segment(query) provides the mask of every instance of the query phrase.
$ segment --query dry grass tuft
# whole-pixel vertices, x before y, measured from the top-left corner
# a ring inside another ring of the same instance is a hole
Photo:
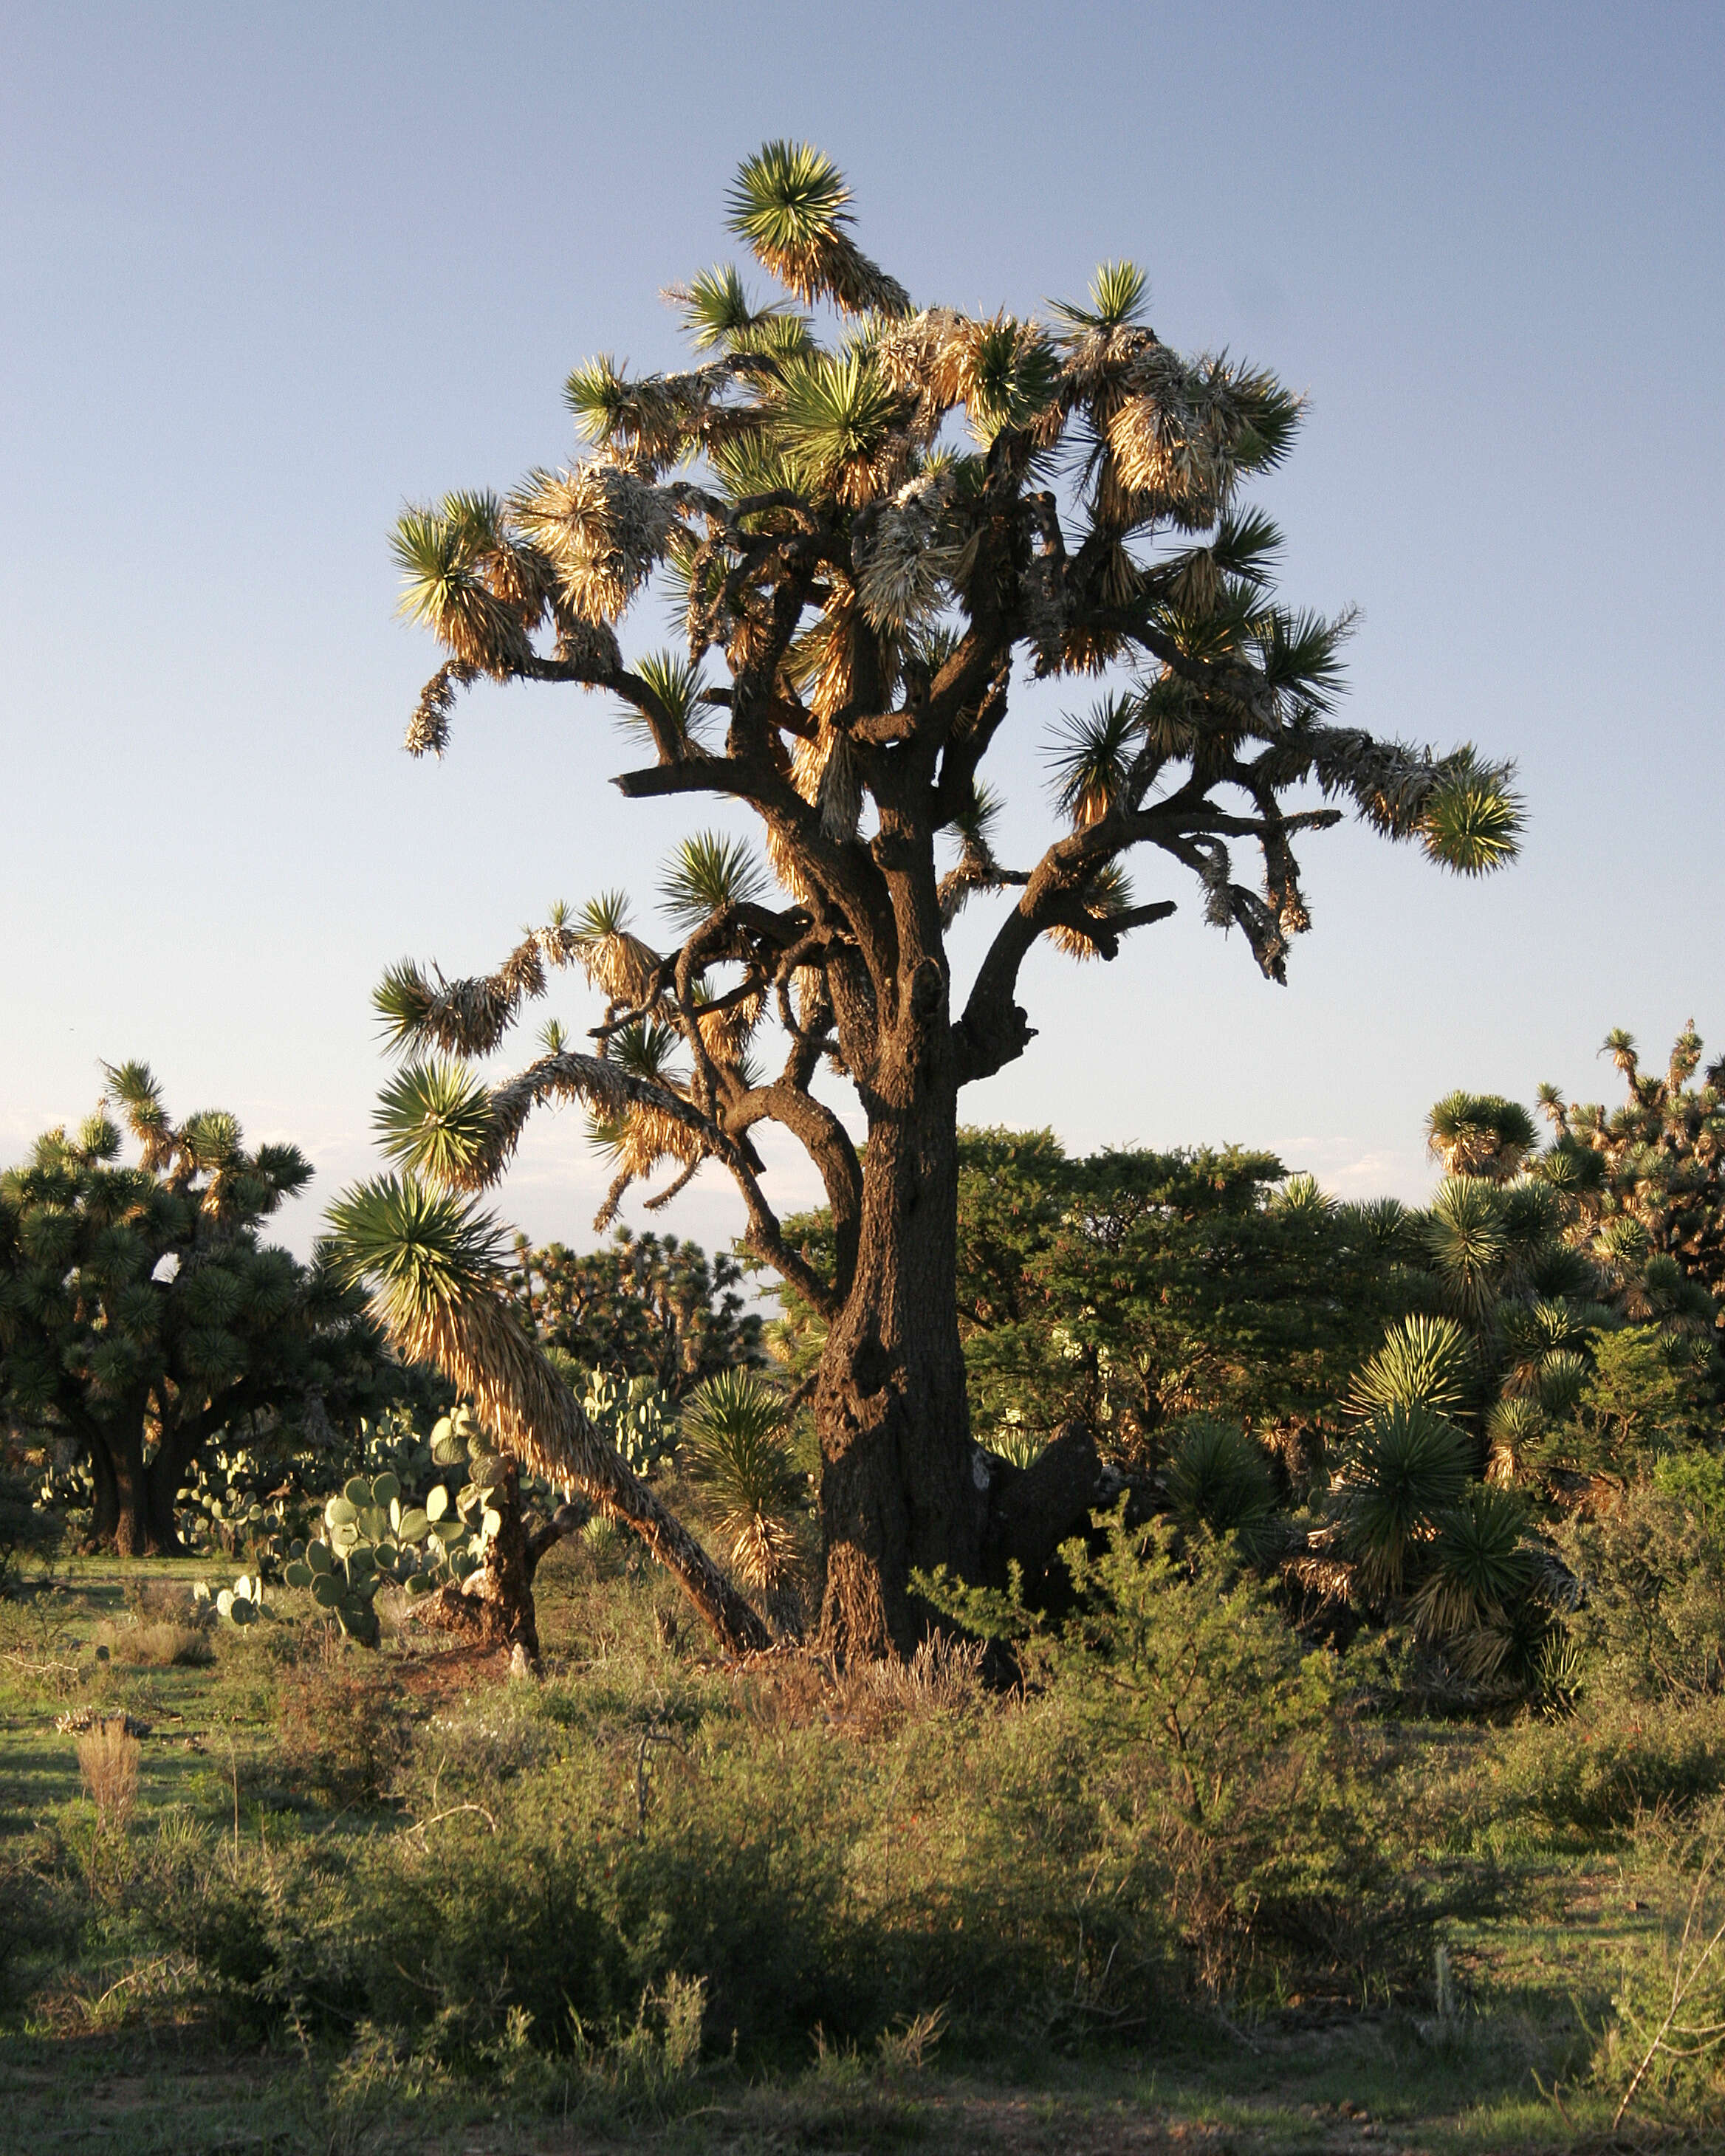
[[[77,1738],[76,1750],[82,1776],[105,1831],[124,1832],[136,1805],[142,1750],[138,1739],[128,1732],[125,1715],[106,1718]]]
[[[213,1650],[204,1628],[198,1623],[175,1618],[162,1617],[125,1625],[104,1625],[96,1629],[97,1645],[106,1645],[114,1661],[127,1666],[157,1667],[205,1666],[213,1660]]]
[[[910,1657],[856,1663],[838,1671],[816,1650],[782,1650],[751,1659],[739,1681],[737,1699],[744,1714],[758,1727],[807,1728],[824,1722],[865,1739],[890,1735],[907,1720],[963,1712],[977,1705],[988,1691],[981,1672],[986,1650],[983,1643],[933,1636],[924,1641]]]
[[[896,2026],[882,2031],[877,2041],[877,2052],[882,2072],[891,2079],[920,2074],[945,2031],[947,2012],[944,2005],[939,2005],[901,2019]]]
[[[984,1689],[981,1669],[986,1649],[983,1643],[933,1635],[924,1640],[910,1657],[855,1663],[832,1681],[836,1714],[859,1736],[886,1735],[906,1720],[962,1712],[976,1703]]]
[[[191,1587],[182,1581],[170,1578],[146,1578],[126,1584],[123,1599],[134,1622],[140,1625],[156,1620],[193,1622],[199,1608]]]

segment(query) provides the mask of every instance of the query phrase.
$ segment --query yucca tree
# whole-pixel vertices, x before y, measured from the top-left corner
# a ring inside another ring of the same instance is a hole
[[[1725,1328],[1725,1057],[1700,1074],[1703,1045],[1692,1021],[1676,1039],[1664,1072],[1644,1073],[1634,1038],[1620,1028],[1609,1034],[1602,1049],[1625,1079],[1627,1099],[1615,1112],[1598,1105],[1568,1104],[1553,1085],[1540,1088],[1540,1103],[1556,1130],[1545,1171],[1575,1193],[1595,1255],[1645,1303],[1633,1314],[1661,1322]]]
[[[1021,1055],[1034,1032],[1016,993],[1024,957],[1045,937],[1079,959],[1114,958],[1124,937],[1173,911],[1172,897],[1133,895],[1126,857],[1195,882],[1205,920],[1241,936],[1266,978],[1282,981],[1292,939],[1309,927],[1296,847],[1347,814],[1469,875],[1510,859],[1520,822],[1507,767],[1464,747],[1443,755],[1334,721],[1348,616],[1325,620],[1276,597],[1276,527],[1243,494],[1289,454],[1301,405],[1271,373],[1223,356],[1181,356],[1149,326],[1142,275],[1117,263],[1042,321],[922,305],[858,249],[843,177],[815,150],[776,143],[742,165],[730,197],[731,226],[783,293],[760,305],[729,264],[673,291],[696,356],[685,371],[631,377],[603,357],[576,369],[566,392],[588,454],[529,475],[511,495],[455,494],[403,518],[396,536],[408,606],[446,649],[408,730],[414,754],[444,752],[457,692],[480,678],[577,685],[619,702],[652,757],[615,782],[626,800],[707,797],[746,805],[760,819],[764,855],[703,835],[672,865],[670,942],[649,942],[614,900],[550,921],[489,978],[450,982],[406,965],[386,983],[383,1006],[411,1064],[392,1098],[393,1142],[412,1172],[473,1190],[496,1178],[534,1106],[576,1096],[602,1121],[622,1184],[663,1165],[676,1185],[713,1160],[741,1189],[751,1245],[827,1323],[819,1389],[825,1630],[836,1649],[872,1653],[914,1640],[913,1567],[976,1576],[989,1514],[988,1478],[970,1440],[953,1291],[958,1096]],[[983,762],[1009,719],[1015,670],[1099,687],[1101,706],[1057,727],[1050,746],[1056,825],[1041,855],[1018,867],[997,855]],[[488,1055],[553,966],[580,966],[606,1000],[591,1053],[556,1044],[504,1085],[424,1059]],[[790,1131],[822,1175],[834,1227],[831,1268],[818,1270],[782,1233],[750,1135],[764,1121]],[[618,625],[652,588],[676,599],[687,654],[627,659]],[[988,896],[1004,902],[968,991],[953,980],[946,933],[961,907]],[[855,1088],[866,1149],[814,1087],[824,1065]]]
[[[351,1388],[364,1395],[383,1371],[380,1342],[321,1257],[310,1269],[259,1239],[262,1225],[311,1178],[310,1163],[290,1144],[245,1147],[239,1123],[226,1111],[207,1111],[174,1123],[149,1066],[136,1062],[107,1069],[104,1103],[72,1134],[57,1128],[38,1140],[29,1162],[0,1176],[0,1413],[71,1442],[89,1462],[95,1489],[92,1535],[126,1556],[180,1551],[176,1501],[203,1448],[264,1409],[291,1415],[327,1394],[331,1406]],[[128,1134],[139,1158],[123,1161]]]
[[[649,1377],[674,1399],[732,1365],[761,1363],[762,1322],[759,1313],[744,1309],[741,1268],[724,1250],[709,1256],[692,1241],[618,1228],[609,1242],[591,1252],[578,1253],[559,1243],[536,1249],[522,1235],[516,1239],[510,1286],[513,1301],[538,1341],[569,1356],[581,1368],[624,1378]]]

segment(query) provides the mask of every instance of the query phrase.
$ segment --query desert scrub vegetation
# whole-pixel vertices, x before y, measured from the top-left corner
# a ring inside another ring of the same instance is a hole
[[[177,1952],[203,2015],[255,2039],[296,2030],[337,2043],[366,2024],[471,2060],[516,2025],[547,2052],[567,2054],[677,1981],[702,1984],[709,2040],[757,2061],[798,2056],[818,2025],[830,2041],[870,2044],[906,2017],[938,2013],[952,2042],[1077,2041],[1214,2001],[1241,2011],[1289,1992],[1392,1998],[1429,1958],[1430,1929],[1462,1888],[1438,1873],[1415,1895],[1390,1875],[1389,1788],[1373,1788],[1373,1748],[1354,1746],[1328,1651],[1302,1655],[1249,1580],[1214,1599],[1203,1553],[1195,1576],[1174,1563],[1165,1543],[1117,1532],[1096,1567],[1092,1609],[1129,1604],[1141,1657],[1118,1655],[1092,1678],[1055,1655],[1014,1682],[986,1681],[979,1650],[932,1645],[910,1663],[839,1674],[793,1650],[727,1667],[669,1630],[658,1584],[606,1578],[582,1549],[560,1561],[562,1640],[543,1681],[452,1696],[452,1657],[391,1643],[362,1655],[310,1612],[218,1638],[214,1665],[153,1672],[208,1717],[189,1738],[83,1737],[171,1765],[124,1833],[125,1877],[92,1905],[77,1794],[12,1843],[23,1870],[98,1955]],[[1173,1716],[1163,1677],[1195,1656],[1203,1673]],[[1247,1723],[1218,1710],[1249,1685],[1266,1701]],[[87,1690],[115,1697],[113,1664],[90,1666]],[[103,1833],[122,1832],[119,1800],[98,1794]]]
[[[720,2102],[764,2133],[839,2115],[889,2138],[951,2077],[1035,2074],[1064,2087],[1117,2087],[1153,2067],[1195,2117],[1223,2091],[1369,2092],[1374,2113],[1484,2102],[1506,2135],[1560,2130],[1534,2072],[1579,2122],[1607,2119],[1657,2025],[1725,1774],[1718,1711],[1687,1696],[1622,1703],[1580,1690],[1568,1712],[1493,1726],[1405,1712],[1404,1648],[1374,1638],[1343,1653],[1301,1642],[1235,1542],[1122,1516],[1068,1558],[1073,1591],[1065,1614],[1040,1615],[1009,1594],[968,1597],[971,1640],[937,1634],[910,1660],[839,1668],[808,1647],[728,1662],[711,1654],[668,1582],[632,1553],[577,1537],[551,1553],[540,1578],[543,1677],[506,1682],[502,1656],[389,1627],[362,1650],[304,1591],[284,1589],[255,1625],[213,1626],[208,1662],[133,1668],[95,1653],[123,1609],[116,1567],[82,1566],[1,1609],[0,2068],[89,2036],[121,2058],[172,2041],[294,2090],[306,2146],[505,2102],[526,2119],[567,2112],[644,2133]],[[1707,2067],[1659,2055],[1634,2092],[1644,2119],[1704,2100]]]

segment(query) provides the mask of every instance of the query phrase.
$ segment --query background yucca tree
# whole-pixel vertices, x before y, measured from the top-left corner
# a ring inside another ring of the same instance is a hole
[[[29,1162],[0,1176],[0,1414],[72,1446],[88,1462],[95,1485],[91,1535],[126,1556],[181,1550],[176,1501],[206,1446],[259,1413],[290,1418],[309,1409],[323,1432],[347,1399],[369,1405],[390,1378],[380,1343],[353,1296],[319,1259],[309,1269],[260,1239],[264,1224],[311,1178],[311,1166],[291,1144],[246,1148],[238,1122],[224,1111],[205,1111],[174,1123],[148,1066],[136,1061],[108,1070],[105,1101],[73,1134],[56,1128],[38,1140]],[[123,1159],[128,1134],[139,1158]]]
[[[1548,1457],[1556,1430],[1571,1421],[1594,1376],[1599,1342],[1623,1325],[1653,1327],[1664,1349],[1698,1369],[1707,1360],[1716,1308],[1710,1295],[1656,1240],[1672,1235],[1673,1193],[1661,1185],[1645,1147],[1630,1158],[1628,1133],[1604,1142],[1620,1149],[1617,1158],[1585,1142],[1604,1129],[1601,1111],[1566,1111],[1551,1087],[1543,1094],[1559,1130],[1554,1144],[1542,1151],[1534,1120],[1522,1106],[1498,1096],[1455,1092],[1435,1105],[1427,1122],[1430,1152],[1449,1169],[1425,1212],[1409,1215],[1402,1237],[1415,1297],[1426,1306],[1390,1328],[1380,1349],[1353,1376],[1348,1403],[1357,1416],[1416,1401],[1476,1432],[1491,1480],[1514,1483]],[[1666,1110],[1667,1081],[1645,1110],[1674,1123],[1693,1156],[1707,1147],[1705,1097]],[[1692,1165],[1680,1163],[1675,1173],[1698,1179]]]
[[[672,865],[673,947],[649,946],[614,901],[554,919],[487,979],[451,982],[403,966],[381,1000],[408,1054],[488,1055],[552,966],[581,966],[607,1004],[591,1054],[553,1042],[517,1080],[492,1086],[461,1068],[413,1064],[392,1095],[391,1138],[410,1169],[470,1189],[495,1178],[534,1105],[576,1096],[604,1121],[623,1183],[665,1163],[675,1183],[716,1159],[742,1192],[750,1243],[827,1324],[819,1387],[825,1628],[835,1648],[871,1653],[913,1640],[912,1568],[976,1577],[990,1512],[989,1476],[970,1439],[954,1292],[958,1096],[1023,1053],[1033,1029],[1015,993],[1024,957],[1045,937],[1077,958],[1113,958],[1124,936],[1172,912],[1171,897],[1134,898],[1122,864],[1132,850],[1196,882],[1205,919],[1241,935],[1267,978],[1281,981],[1291,940],[1309,926],[1295,845],[1346,813],[1470,875],[1510,859],[1520,821],[1507,768],[1466,747],[1443,755],[1333,722],[1348,623],[1289,608],[1274,593],[1277,530],[1242,494],[1291,449],[1301,403],[1268,372],[1219,356],[1182,357],[1149,326],[1142,275],[1116,263],[1044,321],[921,305],[856,247],[843,177],[814,149],[774,143],[742,166],[730,198],[731,227],[789,296],[757,305],[729,264],[673,293],[698,357],[686,371],[630,377],[603,358],[572,373],[566,395],[591,453],[501,495],[458,494],[403,517],[396,534],[408,607],[447,649],[409,724],[411,750],[443,753],[459,689],[481,677],[577,685],[619,699],[654,757],[615,782],[629,800],[704,795],[747,804],[761,820],[766,857],[703,837]],[[1057,824],[1041,856],[1019,868],[998,858],[982,765],[1009,718],[1015,661],[1044,677],[1102,681],[1100,709],[1066,721],[1050,745]],[[750,1136],[766,1120],[793,1133],[823,1177],[833,1224],[831,1265],[818,1270],[782,1232]],[[676,596],[687,657],[629,663],[616,625],[653,585]],[[1005,903],[968,992],[953,980],[946,933],[960,906],[988,894]],[[814,1084],[824,1066],[854,1086],[868,1137],[863,1151]],[[651,1027],[676,1035],[677,1059],[636,1057]],[[775,1069],[757,1060],[776,1021]]]
[[[619,1227],[608,1243],[591,1252],[576,1253],[560,1243],[535,1249],[525,1237],[516,1237],[509,1289],[517,1309],[539,1342],[568,1356],[582,1369],[627,1380],[647,1376],[674,1399],[725,1368],[762,1361],[761,1316],[744,1307],[741,1268],[727,1252],[707,1255],[696,1243]]]
[[[1620,1028],[1609,1035],[1603,1047],[1625,1080],[1627,1099],[1615,1112],[1598,1105],[1568,1104],[1553,1085],[1540,1088],[1539,1102],[1556,1129],[1545,1172],[1575,1194],[1594,1255],[1609,1269],[1640,1287],[1645,1307],[1634,1314],[1679,1325],[1697,1321],[1725,1330],[1725,1056],[1717,1060],[1695,1081],[1704,1049],[1692,1022],[1676,1039],[1664,1072],[1644,1073],[1634,1038]]]

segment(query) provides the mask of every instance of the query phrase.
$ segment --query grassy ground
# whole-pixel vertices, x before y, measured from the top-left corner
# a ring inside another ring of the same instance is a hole
[[[64,1563],[54,1585],[0,1605],[0,1865],[59,1885],[0,1913],[16,1932],[0,2051],[0,2143],[28,2151],[214,2151],[694,2149],[1490,2151],[1609,2146],[1610,2098],[1587,2073],[1624,1970],[1658,1958],[1663,1925],[1630,1836],[1582,1844],[1498,1805],[1483,1835],[1511,1885],[1494,1913],[1445,1928],[1451,2006],[1405,1994],[1391,2004],[1292,1998],[1226,2013],[1188,2002],[1099,2039],[1051,2015],[1040,2030],[1020,2016],[994,2040],[901,2026],[848,2045],[809,2030],[803,2059],[768,2051],[671,2060],[669,2047],[533,2050],[520,2031],[453,2066],[433,2042],[398,2040],[370,2024],[309,2025],[295,2005],[260,2029],[209,1983],[210,1948],[162,1935],[151,1897],[279,1893],[288,1871],[347,1892],[367,1865],[420,1851],[443,1879],[567,1802],[577,1769],[645,1834],[657,1776],[675,1789],[675,1746],[655,1747],[701,1685],[710,1702],[730,1681],[702,1664],[655,1584],[595,1581],[572,1556],[542,1583],[546,1685],[509,1687],[497,1662],[393,1635],[374,1657],[327,1643],[286,1594],[272,1625],[213,1635],[206,1661],[141,1667],[135,1656],[153,1613],[133,1610],[141,1585],[216,1576],[207,1565]],[[102,1825],[58,1716],[89,1706],[148,1725],[130,1823]],[[1407,1783],[1471,1801],[1493,1772],[1491,1733],[1449,1727],[1400,1732]],[[737,1712],[768,1753],[809,1738],[752,1693]],[[838,1713],[830,1700],[812,1712],[817,1735]]]

